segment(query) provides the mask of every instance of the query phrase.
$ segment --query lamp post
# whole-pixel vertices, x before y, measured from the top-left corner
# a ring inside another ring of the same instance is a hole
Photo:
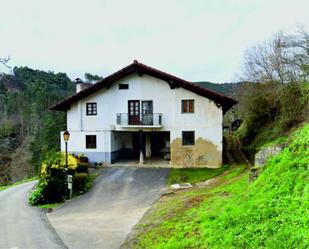
[[[144,147],[143,138],[143,132],[141,129],[139,132],[139,143],[140,149],[139,164],[142,165],[144,164],[143,145]]]
[[[67,144],[70,136],[70,134],[67,130],[63,133],[63,137],[65,144],[65,198],[67,195],[67,179],[68,163],[68,148]]]

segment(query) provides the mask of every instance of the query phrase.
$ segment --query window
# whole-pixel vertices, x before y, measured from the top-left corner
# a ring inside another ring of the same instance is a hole
[[[194,113],[194,100],[182,100],[182,113]]]
[[[129,85],[127,84],[119,84],[119,90],[125,90],[129,89]]]
[[[96,135],[86,135],[86,149],[96,149]]]
[[[86,111],[87,115],[97,115],[97,103],[87,103],[86,106]]]
[[[194,131],[183,131],[182,134],[182,145],[186,146],[187,145],[194,145],[195,143],[195,135]]]

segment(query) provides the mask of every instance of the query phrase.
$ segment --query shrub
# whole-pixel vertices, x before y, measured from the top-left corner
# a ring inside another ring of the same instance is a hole
[[[79,173],[88,173],[89,164],[87,163],[80,163],[77,165],[76,172]]]
[[[239,137],[242,142],[244,149],[252,160],[256,151],[261,146],[276,139],[281,136],[286,136],[293,128],[309,120],[309,83],[289,83],[282,85],[271,83],[264,83],[262,84],[252,84],[248,91],[244,92],[241,100],[242,104],[242,111],[245,118],[243,123],[238,132]]]
[[[47,183],[44,189],[43,195],[47,203],[54,203],[63,201],[64,197],[65,189],[65,174],[64,170],[56,168],[49,168],[49,177],[45,180],[47,180]]]
[[[88,173],[75,173],[73,180],[73,188],[74,192],[80,193],[78,192],[84,191],[86,190],[87,174]]]
[[[32,192],[29,198],[29,203],[35,205],[35,204],[52,203],[59,202],[63,201],[64,197],[65,189],[65,154],[60,152],[49,152],[43,161],[41,166],[39,183],[37,189]],[[70,154],[68,154],[68,174],[74,175],[78,166],[78,160]]]
[[[90,175],[89,173],[86,179],[85,191],[86,190],[87,192],[90,188],[91,189],[92,186],[95,179],[97,175],[96,173],[91,173]]]
[[[29,197],[29,202],[31,205],[35,205],[39,204],[44,203],[44,194],[43,196],[44,186],[41,184],[39,184],[36,188],[36,189],[32,191]]]
[[[280,112],[282,128],[285,130],[288,130],[295,125],[305,120],[306,118],[308,106],[308,96],[309,98],[308,90],[305,86],[305,84],[292,83],[286,85],[282,90],[280,94]]]
[[[77,159],[79,164],[80,163],[87,163],[88,165],[89,161],[88,157],[87,157],[83,154],[78,154]]]

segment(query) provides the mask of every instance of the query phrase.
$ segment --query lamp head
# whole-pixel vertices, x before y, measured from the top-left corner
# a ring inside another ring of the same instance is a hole
[[[63,133],[63,138],[66,143],[69,139],[70,135],[70,134],[67,130]]]

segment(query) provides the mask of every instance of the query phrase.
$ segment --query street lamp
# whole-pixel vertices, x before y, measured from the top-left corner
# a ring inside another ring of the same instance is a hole
[[[68,152],[67,145],[70,135],[70,134],[67,130],[63,132],[63,137],[65,144],[65,198],[67,195],[67,179],[68,163]]]

